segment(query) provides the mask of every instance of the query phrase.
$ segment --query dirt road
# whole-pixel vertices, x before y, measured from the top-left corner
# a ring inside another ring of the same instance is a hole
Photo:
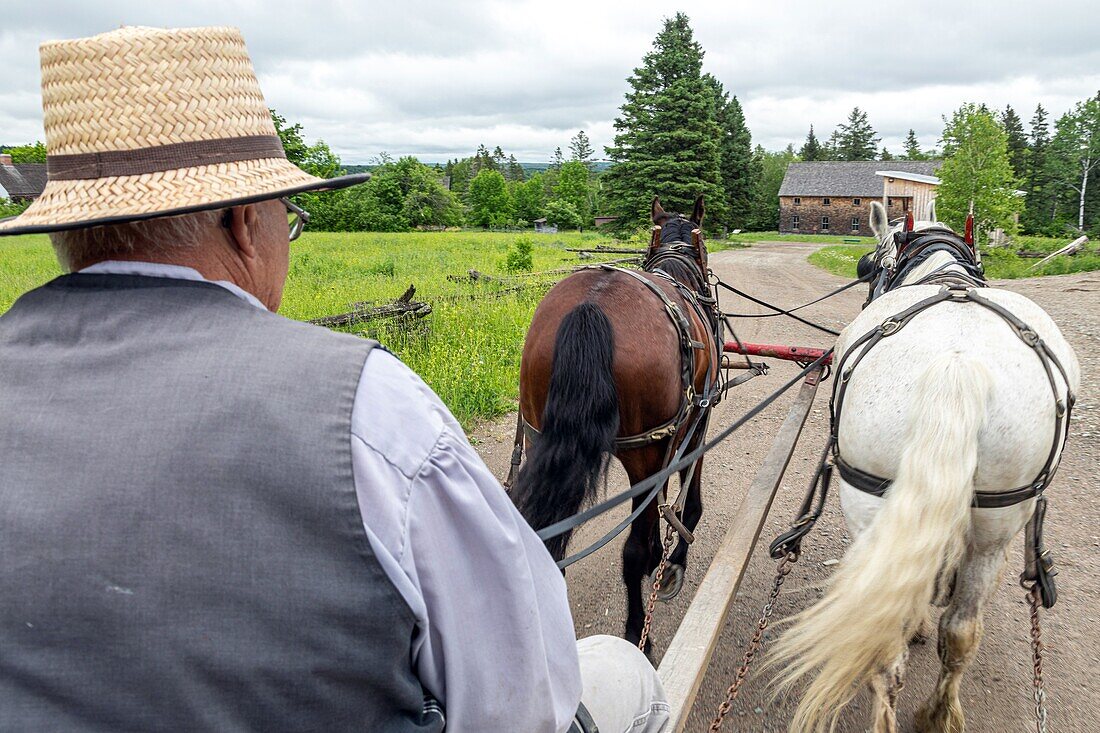
[[[1100,392],[1095,377],[1100,371],[1100,272],[998,283],[1029,296],[1050,312],[1074,347],[1082,364],[1083,378],[1069,446],[1049,495],[1052,504],[1047,521],[1047,541],[1060,566],[1058,606],[1043,616],[1050,729],[1068,733],[1100,730],[1100,687],[1091,680],[1100,664],[1100,489]],[[1012,550],[1001,586],[986,612],[984,642],[961,690],[970,732],[1033,731],[1028,613],[1016,579],[1023,563],[1020,545]],[[768,541],[788,526],[811,475],[827,429],[828,382],[821,391],[765,527],[698,700],[688,731],[704,731],[738,665],[771,583],[774,567],[765,550]],[[708,565],[717,544],[794,396],[793,392],[708,455],[704,468],[704,513],[691,554],[683,593],[670,604],[659,606],[654,623],[655,658],[658,662]],[[767,243],[712,255],[711,266],[726,281],[764,299],[788,307],[806,302],[845,282],[805,262],[817,244]],[[621,633],[625,607],[619,541],[571,569],[567,576],[578,636]],[[842,556],[848,540],[834,495],[816,531],[805,542],[802,558],[788,579],[775,612],[781,619],[817,599],[831,569],[822,563]],[[762,677],[753,675],[746,684],[724,730],[784,732],[794,703],[790,698],[770,703]],[[913,712],[932,689],[938,668],[934,641],[913,648],[908,680],[900,702],[900,730],[911,732]],[[830,346],[830,337],[786,318],[737,320],[738,334],[743,340],[813,346]],[[796,372],[795,365],[776,363],[770,374],[735,389],[717,409],[711,432],[726,425]],[[506,473],[514,427],[514,415],[474,431],[480,453],[499,477]],[[801,313],[806,317],[839,330],[858,310],[866,292],[858,287]],[[838,730],[851,732],[868,730],[869,698],[862,694],[843,716]],[[625,510],[588,526],[574,538],[574,547],[595,538],[625,516]],[[723,299],[723,310],[757,314],[765,310],[732,297]],[[609,492],[626,488],[626,475],[617,470],[610,478]]]

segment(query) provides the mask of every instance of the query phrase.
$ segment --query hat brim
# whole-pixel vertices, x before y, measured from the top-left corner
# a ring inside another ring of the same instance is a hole
[[[325,180],[308,174],[282,157],[196,167],[142,175],[98,179],[49,181],[41,195],[20,215],[0,220],[0,236],[54,232],[125,223],[238,206],[313,191],[336,190],[363,183],[371,179],[369,173],[347,175]]]

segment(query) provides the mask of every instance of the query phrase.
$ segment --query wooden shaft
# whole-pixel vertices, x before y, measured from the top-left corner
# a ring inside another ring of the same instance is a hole
[[[733,513],[734,519],[661,662],[658,672],[671,706],[672,733],[680,733],[685,730],[690,712],[718,641],[719,636],[780,483],[814,401],[821,373],[820,368],[807,377],[758,472],[743,499]]]

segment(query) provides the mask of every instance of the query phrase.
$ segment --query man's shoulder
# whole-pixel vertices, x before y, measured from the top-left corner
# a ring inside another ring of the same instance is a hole
[[[375,349],[364,366],[357,391],[352,418],[352,434],[372,451],[410,478],[415,476],[429,457],[445,431],[460,430],[445,406],[423,381],[394,355],[381,349]]]

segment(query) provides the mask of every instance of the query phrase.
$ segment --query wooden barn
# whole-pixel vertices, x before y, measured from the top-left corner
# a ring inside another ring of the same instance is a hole
[[[855,236],[872,236],[869,221],[870,201],[877,199],[885,205],[891,220],[901,217],[912,210],[919,219],[926,214],[928,205],[935,197],[939,179],[933,175],[942,161],[816,161],[790,163],[779,191],[780,220],[779,233],[824,234]]]
[[[43,192],[47,179],[46,164],[13,164],[11,156],[7,154],[0,154],[0,198],[9,199],[15,201],[26,201],[35,199]]]

